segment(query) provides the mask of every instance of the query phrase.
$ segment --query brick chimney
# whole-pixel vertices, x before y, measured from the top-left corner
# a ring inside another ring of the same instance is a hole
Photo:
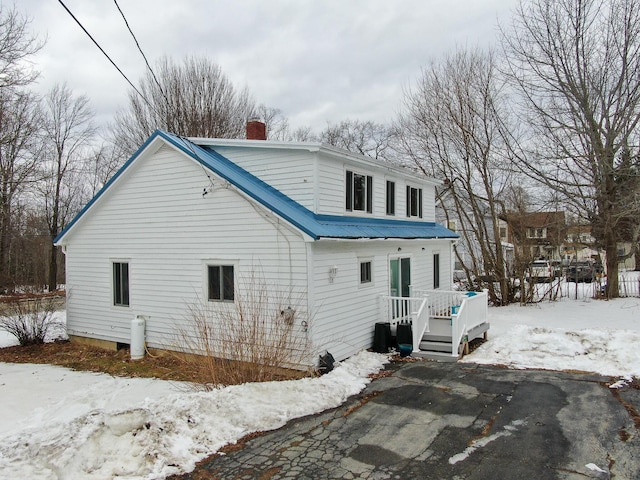
[[[252,119],[247,122],[246,129],[246,140],[266,140],[266,124],[256,119]]]

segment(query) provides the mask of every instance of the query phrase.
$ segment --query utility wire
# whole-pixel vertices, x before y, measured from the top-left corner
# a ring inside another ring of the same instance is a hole
[[[152,111],[158,114],[157,110],[135,86],[122,71],[86,29],[82,24],[69,9],[62,0],[57,0],[103,54],[129,84],[133,89],[144,101]],[[142,50],[125,17],[116,0],[113,0],[123,18],[124,21],[147,65],[164,98],[167,103],[167,107],[169,107],[170,103],[155,74],[149,64],[145,55]],[[193,147],[192,143],[186,138],[180,135],[178,135],[197,159],[201,160],[200,156]],[[202,165],[201,166],[212,187],[213,185],[213,181]]]
[[[69,9],[62,0],[58,0],[61,5],[86,34],[109,61],[117,70],[133,89],[147,104],[153,111],[153,107],[146,98],[136,87],[128,78],[124,73],[110,57],[105,51]]]
[[[117,1],[118,0],[114,0],[114,4],[115,4],[125,24],[137,47],[144,60],[147,67],[160,91],[164,98],[167,103],[167,108],[169,105],[169,101],[164,91],[162,86],[159,81],[139,43],[128,22],[125,15],[119,5]]]

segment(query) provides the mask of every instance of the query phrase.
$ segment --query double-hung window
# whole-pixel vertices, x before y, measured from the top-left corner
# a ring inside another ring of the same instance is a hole
[[[129,262],[113,262],[113,306],[129,306]]]
[[[386,181],[386,215],[395,215],[395,182],[391,181]]]
[[[423,196],[422,189],[410,186],[406,186],[406,213],[407,217],[415,217],[422,218],[423,214],[423,209],[422,205],[423,201]]]
[[[373,195],[373,177],[368,175],[361,174],[346,170],[346,201],[345,206],[347,211],[360,211],[368,213],[372,213]]]
[[[213,301],[234,301],[234,265],[208,265],[208,300]]]

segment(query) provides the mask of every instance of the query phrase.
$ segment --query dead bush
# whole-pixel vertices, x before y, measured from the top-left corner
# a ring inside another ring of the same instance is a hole
[[[22,346],[38,344],[42,344],[47,340],[52,340],[64,336],[65,330],[65,324],[52,319],[59,305],[59,299],[49,296],[19,299],[13,299],[5,304],[3,310],[3,315],[0,319],[0,328],[14,336]]]
[[[302,375],[301,370],[308,369],[315,354],[307,333],[310,320],[300,303],[291,295],[269,285],[259,276],[254,275],[244,280],[239,280],[234,302],[212,302],[200,301],[188,306],[185,324],[177,329],[177,348],[182,352],[179,356],[185,367],[205,374],[209,380],[203,387],[208,390],[223,385],[270,381]]]

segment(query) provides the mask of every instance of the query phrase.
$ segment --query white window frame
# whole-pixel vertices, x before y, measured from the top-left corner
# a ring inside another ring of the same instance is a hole
[[[369,215],[373,215],[374,193],[374,177],[369,173],[353,169],[347,168],[346,167],[344,176],[345,194],[345,211],[357,214]],[[355,208],[356,199],[355,194],[355,175],[364,177],[365,186],[364,193],[364,209],[358,209]],[[349,179],[349,175],[351,175],[350,181]]]
[[[132,264],[131,259],[125,258],[116,258],[110,259],[111,293],[111,306],[115,308],[131,308],[132,298],[131,280]],[[116,303],[116,286],[115,265],[118,264],[127,264],[127,303]]]
[[[424,201],[424,197],[423,188],[421,187],[410,184],[406,184],[405,192],[406,196],[406,206],[406,214],[407,218],[416,218],[423,219],[423,214],[424,207],[423,205]],[[411,200],[412,196],[412,190],[415,190],[417,195],[416,204],[417,210],[414,215],[414,213]]]
[[[397,204],[397,196],[396,181],[392,179],[385,179],[385,214],[388,216],[396,216]],[[393,193],[392,198],[390,198],[389,191],[389,187],[390,183],[393,187],[392,189]],[[391,207],[391,212],[390,209],[390,205]]]
[[[233,303],[237,297],[238,287],[237,275],[238,275],[238,260],[218,259],[209,259],[202,262],[202,284],[203,298],[205,302],[216,303]],[[209,299],[209,267],[233,267],[233,300],[221,298],[222,299]]]
[[[373,257],[362,257],[358,259],[358,267],[357,271],[358,279],[358,283],[359,287],[368,287],[374,285],[374,264]],[[371,264],[370,265],[370,269],[369,274],[370,277],[368,281],[363,282],[362,277],[362,266],[367,263]]]
[[[441,285],[442,276],[441,272],[442,268],[441,269],[442,264],[440,251],[432,251],[432,275],[433,289],[435,290],[440,289]],[[436,269],[437,271],[437,278],[436,275]],[[436,256],[438,261],[436,262]],[[435,284],[437,279],[437,285]],[[436,268],[437,265],[437,270]]]

